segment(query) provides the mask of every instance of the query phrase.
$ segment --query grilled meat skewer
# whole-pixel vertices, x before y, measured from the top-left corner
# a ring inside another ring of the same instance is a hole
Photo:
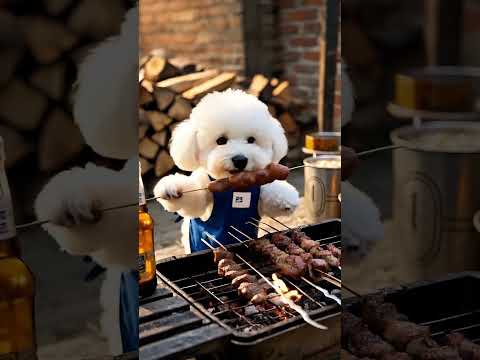
[[[314,258],[312,254],[306,251],[298,245],[291,240],[287,235],[280,233],[278,234],[273,234],[271,237],[270,242],[282,250],[291,255],[300,256],[307,265],[309,272],[311,273],[313,269],[317,269],[326,272],[330,271],[330,267],[327,262],[323,259]]]
[[[402,352],[410,342],[415,339],[422,338],[430,336],[430,329],[426,326],[421,326],[411,322],[398,312],[397,308],[392,303],[385,303],[382,295],[373,295],[365,298],[362,308],[362,317],[367,325],[373,331],[382,335],[384,339],[393,345]]]
[[[325,260],[329,266],[336,267],[340,267],[340,262],[341,250],[337,248],[333,245],[329,245],[331,249],[335,249],[334,252],[340,255],[337,258],[330,249],[324,249],[319,243],[313,240],[304,233],[298,230],[290,230],[290,236],[291,240],[307,252],[311,254],[316,258],[320,258]],[[273,234],[272,237],[276,235],[282,235],[280,234]]]
[[[268,284],[261,280],[258,280],[256,276],[248,274],[249,270],[243,268],[241,264],[236,263],[233,259],[233,253],[221,248],[218,248],[213,251],[214,255],[214,259],[218,260],[217,264],[218,268],[218,274],[231,280],[232,286],[238,289],[238,294],[248,300],[253,304],[257,305],[265,302],[268,298],[268,293],[272,290]]]
[[[273,244],[267,238],[262,238],[257,240],[250,242],[250,246],[253,250],[262,254],[270,259],[277,269],[280,274],[287,276],[294,278],[297,278],[304,274],[307,266],[303,259],[299,256],[295,255],[290,255],[283,251]]]
[[[356,356],[361,357],[369,357],[375,359],[381,359],[388,354],[396,352],[395,351],[394,347],[386,342],[380,337],[369,330],[363,323],[361,319],[350,313],[344,311],[342,315],[342,336],[346,348]]]
[[[480,346],[464,338],[463,334],[457,333],[452,333],[447,336],[447,341],[448,345],[455,347],[458,351],[460,355],[463,360],[480,360]]]
[[[412,340],[406,347],[406,352],[412,356],[416,359],[421,360],[462,360],[459,354],[458,350],[453,347],[447,346],[441,346],[435,341],[429,337]]]

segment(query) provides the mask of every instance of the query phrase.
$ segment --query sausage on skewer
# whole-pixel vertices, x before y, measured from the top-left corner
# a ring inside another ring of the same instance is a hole
[[[208,185],[208,189],[212,192],[222,192],[230,190],[244,190],[252,186],[257,185],[261,186],[272,182],[276,180],[286,180],[289,174],[289,169],[282,165],[273,163],[268,165],[265,169],[254,171],[245,171],[229,176],[228,178],[216,180],[212,182]]]

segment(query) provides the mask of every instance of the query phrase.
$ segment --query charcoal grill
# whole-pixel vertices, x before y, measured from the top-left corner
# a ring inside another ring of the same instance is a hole
[[[218,275],[211,249],[193,254],[165,259],[157,264],[160,279],[179,297],[173,297],[190,308],[212,326],[218,326],[218,333],[223,333],[216,342],[217,346],[209,357],[213,359],[314,359],[318,357],[326,359],[337,354],[340,341],[340,306],[321,292],[305,282],[298,280],[286,282],[290,289],[298,288],[303,296],[299,303],[312,319],[328,327],[328,330],[319,330],[305,323],[299,315],[286,307],[274,306],[254,314],[245,314],[246,306],[245,301],[238,297],[236,290],[230,285],[230,281]],[[341,220],[331,220],[320,224],[300,228],[311,238],[320,241],[327,238],[322,244],[335,243],[340,246]],[[276,271],[272,265],[262,257],[253,253],[240,243],[228,247],[230,251],[239,254],[263,274],[269,277]],[[148,339],[141,334],[141,357],[148,352],[150,359],[159,359],[153,350],[157,347],[155,338]],[[315,283],[331,293],[340,290],[329,282],[323,280]],[[141,321],[148,323],[157,315],[148,315],[148,309]],[[332,275],[340,279],[340,273],[338,269]]]
[[[423,281],[411,285],[383,290],[386,300],[396,305],[400,313],[404,314],[414,323],[430,326],[433,338],[441,342],[443,336],[451,332],[460,332],[468,339],[480,345],[480,291],[480,272],[463,272],[454,274],[432,282]],[[359,316],[360,298],[351,298],[343,301],[343,308]]]

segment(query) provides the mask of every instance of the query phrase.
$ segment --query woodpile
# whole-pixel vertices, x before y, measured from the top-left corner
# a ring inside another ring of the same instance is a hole
[[[207,94],[216,91],[221,91],[231,88],[241,88],[256,96],[267,105],[271,114],[280,121],[286,132],[291,147],[298,146],[300,131],[293,114],[301,107],[291,94],[289,83],[275,78],[268,78],[260,74],[255,75],[252,79],[243,79],[234,72],[206,68],[182,58],[176,58],[168,59],[155,53],[140,58],[139,81],[139,154],[142,167],[142,175],[148,174],[160,178],[176,170],[168,149],[169,142],[174,128],[182,121],[188,118],[193,107]]]
[[[6,167],[10,168],[27,159],[34,160],[39,170],[46,173],[52,173],[63,169],[79,159],[85,146],[82,136],[72,117],[71,100],[78,67],[89,49],[108,36],[118,33],[126,11],[129,5],[127,0],[107,0],[100,2],[93,0],[43,0],[35,2],[8,2],[0,8],[0,136],[4,139],[6,155]]]

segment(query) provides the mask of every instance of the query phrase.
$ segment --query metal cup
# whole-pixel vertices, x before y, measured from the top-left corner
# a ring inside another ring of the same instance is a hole
[[[312,223],[317,223],[325,220],[337,218],[341,217],[341,208],[339,200],[339,196],[341,189],[341,155],[320,155],[315,157],[310,157],[304,160],[305,170],[305,193],[304,197],[305,201],[307,220]]]

